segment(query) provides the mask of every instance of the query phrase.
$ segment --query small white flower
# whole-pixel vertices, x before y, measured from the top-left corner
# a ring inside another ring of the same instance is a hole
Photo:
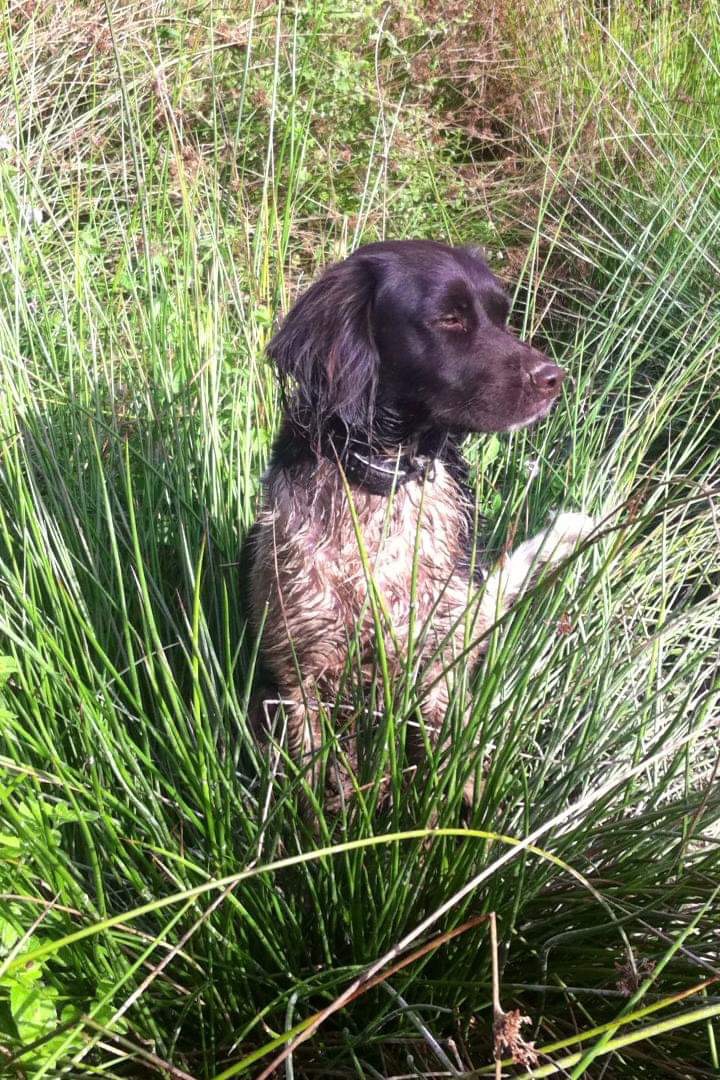
[[[14,145],[12,141],[9,136],[4,134],[0,134],[0,151],[11,151]]]
[[[529,479],[531,480],[537,477],[540,472],[540,464],[538,459],[530,459],[525,463],[525,468]]]

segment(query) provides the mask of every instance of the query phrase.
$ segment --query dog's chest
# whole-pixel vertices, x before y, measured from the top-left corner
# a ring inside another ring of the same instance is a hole
[[[454,621],[468,599],[467,555],[469,543],[468,515],[463,492],[442,463],[437,461],[424,481],[412,481],[398,488],[391,498],[352,490],[352,510],[343,487],[337,488],[337,472],[319,487],[308,517],[304,517],[300,540],[313,570],[313,579],[327,601],[333,604],[345,625],[373,623],[372,607],[368,602],[368,579],[372,579],[383,613],[390,617],[394,633],[404,640],[409,628],[411,609],[417,630],[430,620],[440,630],[451,612]]]

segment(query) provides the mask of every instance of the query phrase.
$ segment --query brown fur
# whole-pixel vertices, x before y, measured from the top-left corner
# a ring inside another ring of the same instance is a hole
[[[251,586],[251,607],[257,628],[264,618],[263,655],[278,681],[279,694],[289,714],[288,748],[295,759],[318,750],[321,735],[312,701],[335,702],[346,661],[349,642],[357,631],[363,644],[362,662],[369,667],[377,650],[374,616],[368,597],[368,570],[385,629],[384,645],[392,673],[403,670],[408,649],[413,595],[415,636],[422,637],[422,655],[429,656],[442,650],[425,680],[437,679],[450,658],[464,649],[465,613],[473,595],[467,573],[458,572],[470,542],[461,489],[439,461],[425,481],[412,481],[397,489],[391,499],[357,489],[351,494],[365,555],[363,559],[340,468],[325,459],[306,470],[313,475],[310,484],[281,470],[272,480],[270,504],[259,515],[255,544],[255,570]],[[447,704],[447,683],[439,678],[424,708],[430,737],[440,729]]]

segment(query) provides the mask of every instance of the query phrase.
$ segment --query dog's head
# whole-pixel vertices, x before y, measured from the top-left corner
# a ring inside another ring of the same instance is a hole
[[[565,373],[540,352],[517,339],[505,326],[510,304],[501,286],[477,252],[429,241],[387,241],[360,248],[347,259],[332,266],[298,299],[267,348],[285,385],[289,379],[297,385],[291,408],[318,432],[335,422],[371,433],[376,417],[392,416],[400,431],[413,433],[440,428],[454,433],[510,431],[546,417],[560,390]]]

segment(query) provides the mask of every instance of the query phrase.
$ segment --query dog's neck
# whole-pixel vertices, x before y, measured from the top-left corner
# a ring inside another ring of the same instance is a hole
[[[304,426],[299,426],[288,416],[273,448],[275,462],[326,459],[335,463],[341,468],[349,484],[372,494],[385,495],[413,481],[421,481],[427,477],[432,479],[436,462],[441,461],[459,483],[464,486],[467,481],[467,465],[459,447],[460,438],[444,429],[430,428],[411,431],[393,415],[375,416],[370,430],[349,426],[338,420],[327,424],[322,431],[310,433]]]
[[[321,443],[321,452],[324,457],[336,462],[342,468],[349,483],[372,494],[387,495],[396,487],[400,487],[412,481],[421,481],[430,473],[438,455],[427,451],[421,452],[417,445],[410,444],[380,445],[368,438],[366,433],[348,432],[326,432]]]

